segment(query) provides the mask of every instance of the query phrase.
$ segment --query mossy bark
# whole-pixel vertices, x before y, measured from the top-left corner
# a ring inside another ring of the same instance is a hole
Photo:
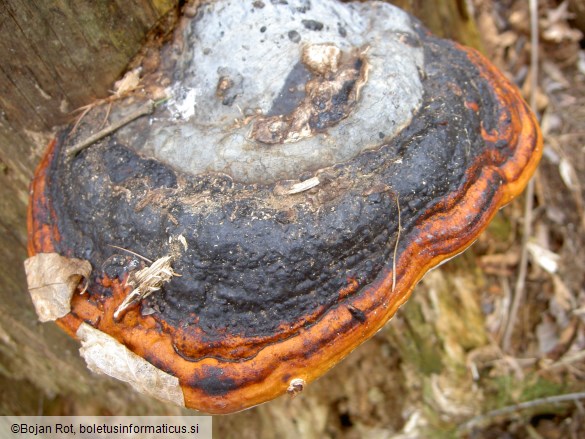
[[[28,198],[28,185],[36,165],[56,126],[70,121],[75,116],[70,112],[97,99],[107,97],[114,81],[125,71],[129,62],[140,50],[148,33],[165,24],[166,17],[177,7],[178,0],[137,0],[130,2],[74,2],[67,0],[32,2],[25,0],[7,0],[0,3],[0,60],[0,195],[0,362],[0,380],[3,391],[0,400],[0,414],[19,414],[58,413],[64,410],[80,413],[105,413],[109,412],[160,413],[177,411],[129,392],[123,384],[96,377],[89,373],[78,353],[78,345],[54,325],[39,323],[27,292],[23,264],[26,255],[26,209]]]

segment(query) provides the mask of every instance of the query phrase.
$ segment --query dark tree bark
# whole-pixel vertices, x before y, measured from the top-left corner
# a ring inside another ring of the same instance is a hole
[[[141,0],[101,2],[1,0],[0,5],[0,177],[0,342],[0,380],[3,390],[0,399],[0,414],[36,414],[40,410],[51,410],[45,400],[72,398],[102,411],[108,407],[125,412],[147,408],[160,412],[168,409],[135,395],[129,396],[124,385],[92,376],[78,356],[77,343],[70,339],[53,324],[39,324],[26,289],[23,261],[26,257],[26,213],[29,181],[55,127],[68,122],[74,117],[72,111],[99,98],[107,97],[114,81],[125,71],[129,62],[139,51],[148,33],[166,25],[177,6],[178,0]],[[105,392],[114,397],[108,402],[103,399]],[[134,410],[127,405],[130,400],[137,402]]]

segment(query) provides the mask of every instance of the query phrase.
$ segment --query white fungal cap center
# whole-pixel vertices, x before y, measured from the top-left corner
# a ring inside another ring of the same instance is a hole
[[[407,125],[421,104],[423,92],[419,72],[422,68],[423,54],[407,14],[388,4],[375,2],[342,4],[335,1],[263,1],[219,0],[203,7],[185,33],[185,47],[171,88],[172,98],[166,105],[169,117],[153,121],[149,138],[134,147],[188,173],[223,172],[242,182],[270,183],[282,179],[294,179],[306,171],[312,171],[351,159],[363,151],[377,148]]]

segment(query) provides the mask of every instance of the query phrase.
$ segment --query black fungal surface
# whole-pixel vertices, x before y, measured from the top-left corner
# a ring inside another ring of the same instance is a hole
[[[146,304],[158,310],[152,317],[178,326],[199,328],[211,341],[230,335],[260,337],[275,335],[310,315],[321,315],[340,303],[339,291],[349,286],[348,278],[357,282],[360,290],[376,279],[384,267],[391,267],[398,223],[397,196],[400,200],[402,225],[399,253],[408,246],[414,229],[432,212],[436,213],[445,197],[460,191],[473,181],[481,168],[474,164],[486,150],[479,125],[489,131],[496,126],[500,110],[488,103],[494,100],[490,89],[477,80],[477,70],[454,44],[435,38],[419,28],[419,38],[425,52],[424,102],[410,125],[378,149],[363,153],[346,163],[331,165],[318,188],[283,199],[287,203],[272,203],[274,185],[244,185],[222,175],[190,175],[144,157],[116,142],[115,136],[95,144],[71,160],[65,159],[63,132],[51,167],[50,194],[62,239],[54,244],[58,253],[90,260],[93,267],[103,267],[107,276],[121,276],[124,272],[123,262],[128,255],[110,246],[122,247],[152,259],[176,252],[172,269],[181,274],[147,299]],[[204,387],[217,396],[228,391],[229,383],[211,375]],[[466,108],[465,101],[482,102],[480,115]],[[363,310],[348,308],[358,325],[365,318]],[[169,243],[169,238],[182,235],[188,247]],[[318,22],[302,21],[308,29],[319,30]],[[383,126],[371,136],[383,138]],[[92,285],[104,272],[94,271]],[[503,160],[507,159],[505,145],[500,145]],[[96,288],[92,294],[110,294]]]
[[[359,309],[352,306],[348,306],[348,310],[354,319],[356,319],[358,322],[363,323],[366,321],[366,316],[364,312]]]
[[[191,384],[192,387],[203,390],[206,394],[216,396],[223,396],[236,389],[240,386],[233,379],[224,376],[224,371],[220,368],[204,366],[202,376],[197,375],[193,380]]]
[[[279,94],[273,102],[271,109],[267,112],[267,116],[279,115],[283,114],[285,115],[291,113],[299,104],[305,96],[304,85],[312,76],[303,63],[298,62],[291,70],[286,79],[283,87]]]

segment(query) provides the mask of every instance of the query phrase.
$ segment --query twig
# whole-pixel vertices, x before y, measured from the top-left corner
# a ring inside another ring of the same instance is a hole
[[[125,251],[133,255],[138,257],[151,264],[153,263],[153,261],[137,253],[132,251],[116,245],[108,244],[108,246],[124,251]]]
[[[529,0],[531,35],[531,86],[530,105],[534,112],[536,109],[536,93],[538,85],[538,64],[539,60],[538,55],[539,48],[538,9],[538,0]]]
[[[70,135],[74,133],[78,127],[78,126],[81,121],[90,110],[92,109],[93,105],[91,104],[80,108],[80,109],[74,111],[82,110],[82,112],[78,117],[72,129],[69,134]]]
[[[502,351],[509,352],[513,330],[516,324],[519,310],[524,298],[528,263],[528,251],[527,247],[528,241],[532,234],[532,218],[534,191],[534,181],[532,178],[528,183],[525,195],[524,220],[522,246],[521,256],[517,280],[514,293],[514,297],[505,332],[502,341]],[[529,0],[531,31],[531,88],[530,103],[532,110],[536,112],[536,91],[538,84],[538,7],[537,0]]]
[[[579,362],[585,359],[585,350],[569,354],[566,354],[562,357],[558,361],[551,364],[543,367],[543,370],[549,370],[558,368],[568,366],[574,363]]]
[[[126,125],[139,117],[152,113],[155,107],[154,101],[149,100],[135,111],[104,129],[98,132],[70,148],[67,152],[67,157],[73,157],[82,150]]]
[[[568,138],[578,137],[585,136],[585,131],[578,131],[574,132],[571,132],[562,134],[559,136],[561,140],[564,140]]]
[[[545,397],[512,405],[493,410],[482,415],[477,416],[469,420],[460,426],[458,430],[460,431],[465,431],[470,429],[474,426],[484,424],[492,419],[497,417],[511,414],[521,410],[532,408],[548,404],[555,404],[565,402],[575,402],[585,398],[585,392],[576,392],[578,393],[573,393],[549,397]]]
[[[502,341],[504,337],[510,318],[510,314],[512,306],[513,300],[513,296],[512,289],[510,283],[510,279],[506,276],[502,276],[500,282],[501,287],[503,295],[502,317],[500,325],[498,325],[497,332],[495,335],[495,339],[497,342],[498,349],[501,351]]]
[[[107,106],[106,113],[102,122],[99,127],[100,131],[102,129],[108,120],[112,106],[112,102],[109,102]]]
[[[396,261],[399,242],[400,238],[401,230],[401,211],[400,207],[398,194],[396,194],[396,201],[398,213],[398,228],[396,240],[394,248],[393,257],[392,281],[392,292],[396,291],[395,290],[396,282]]]
[[[289,195],[297,194],[308,190],[313,188],[320,184],[320,181],[318,177],[313,177],[298,183],[292,185],[289,190],[285,190],[284,194]]]

